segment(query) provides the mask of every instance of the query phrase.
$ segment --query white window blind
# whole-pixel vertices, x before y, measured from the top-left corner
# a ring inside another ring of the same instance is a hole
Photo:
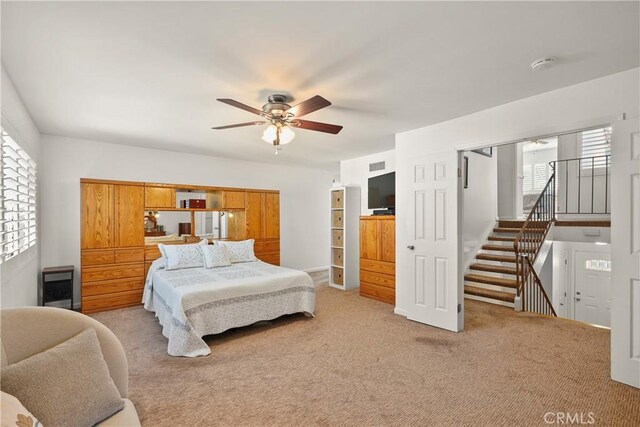
[[[547,182],[548,176],[548,171],[547,164],[544,163],[534,164],[534,189],[537,193],[543,190]]]
[[[592,160],[590,159],[581,161],[581,165],[582,169],[590,169],[592,166],[596,168],[601,168],[606,166],[607,159],[606,156],[611,154],[611,127],[605,127],[581,132],[581,157],[599,157]]]
[[[36,244],[36,164],[29,156],[5,131],[1,129],[0,172],[1,176],[0,195],[0,237],[0,262],[6,261]]]

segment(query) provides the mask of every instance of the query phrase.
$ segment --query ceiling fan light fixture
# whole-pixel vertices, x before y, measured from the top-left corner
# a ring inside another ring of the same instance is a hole
[[[277,134],[279,133],[279,145],[284,145],[289,143],[295,138],[295,134],[289,126],[277,126],[271,123],[265,130],[261,139],[269,144],[276,145]]]
[[[272,124],[267,127],[263,133],[262,138],[262,140],[270,144],[273,144],[276,139],[277,129],[278,128],[274,125]]]
[[[283,126],[281,129],[280,140],[280,144],[282,145],[290,143],[295,137],[295,134],[292,129],[288,126]]]

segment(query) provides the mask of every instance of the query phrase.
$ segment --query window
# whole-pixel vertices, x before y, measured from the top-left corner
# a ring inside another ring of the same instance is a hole
[[[0,129],[1,135],[0,166],[1,183],[0,188],[0,263],[9,259],[35,245],[36,241],[36,164],[29,156],[4,130]]]
[[[532,170],[532,166],[534,166],[530,164],[528,165],[524,165],[523,168],[523,193],[526,194],[532,193],[533,189]]]
[[[581,158],[598,157],[593,160],[593,166],[591,160],[585,160],[581,161],[581,165],[582,169],[591,169],[592,167],[599,168],[604,168],[607,164],[607,156],[611,154],[611,127],[607,127],[580,132]]]
[[[531,164],[523,165],[523,194],[535,194],[539,193],[543,190],[551,176],[551,167],[546,163],[539,163],[535,164]]]
[[[611,261],[602,259],[593,259],[585,261],[585,269],[590,270],[607,272],[611,272]]]

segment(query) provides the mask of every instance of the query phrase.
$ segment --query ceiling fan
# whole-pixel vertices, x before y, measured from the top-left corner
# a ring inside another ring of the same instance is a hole
[[[216,100],[262,117],[265,120],[254,121],[211,128],[217,130],[265,124],[270,123],[263,133],[262,139],[266,142],[275,146],[277,155],[281,145],[289,144],[295,137],[292,127],[333,134],[337,134],[342,130],[342,126],[299,119],[303,116],[331,105],[329,101],[322,97],[317,95],[292,107],[287,102],[287,96],[280,94],[269,95],[267,104],[263,105],[261,110],[249,106],[232,99],[220,98]]]

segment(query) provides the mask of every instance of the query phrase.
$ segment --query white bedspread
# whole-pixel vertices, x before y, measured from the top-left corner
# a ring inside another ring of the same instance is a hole
[[[260,261],[234,264],[230,266],[209,269],[193,268],[167,271],[161,268],[162,258],[153,262],[147,276],[143,297],[144,308],[155,313],[163,327],[163,335],[168,338],[168,353],[173,356],[197,357],[210,354],[210,348],[201,338],[206,335],[220,333],[231,328],[245,326],[264,320],[270,320],[286,314],[301,312],[313,315],[315,308],[315,285],[307,273],[268,264]]]

